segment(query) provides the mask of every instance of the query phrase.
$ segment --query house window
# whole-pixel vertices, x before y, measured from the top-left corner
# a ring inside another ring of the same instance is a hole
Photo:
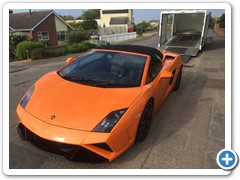
[[[37,33],[38,37],[39,42],[40,41],[49,40],[49,33],[46,31],[42,31]]]
[[[64,31],[60,31],[58,32],[57,33],[58,41],[65,41],[66,39],[66,32]]]

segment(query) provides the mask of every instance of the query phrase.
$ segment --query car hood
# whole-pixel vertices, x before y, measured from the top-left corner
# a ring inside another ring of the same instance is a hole
[[[80,130],[91,131],[111,112],[119,109],[128,108],[141,93],[142,91],[140,87],[134,88],[101,88],[88,86],[68,81],[60,77],[56,72],[52,72],[42,77],[35,85],[35,90],[26,107],[26,111],[45,122],[53,125]]]

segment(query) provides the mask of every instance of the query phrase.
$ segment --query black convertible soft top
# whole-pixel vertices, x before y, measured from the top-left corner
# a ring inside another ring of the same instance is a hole
[[[158,50],[154,48],[145,46],[133,45],[111,45],[107,46],[100,48],[97,49],[104,49],[115,50],[131,52],[137,53],[144,54],[151,56],[151,57],[156,54],[162,59],[163,58],[163,54]]]

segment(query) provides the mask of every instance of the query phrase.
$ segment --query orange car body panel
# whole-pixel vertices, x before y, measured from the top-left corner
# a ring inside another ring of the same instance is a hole
[[[32,132],[44,139],[57,142],[81,146],[111,161],[116,158],[132,145],[135,141],[136,133],[141,116],[145,106],[150,98],[154,98],[154,114],[173,88],[182,63],[180,55],[163,51],[161,51],[163,55],[163,68],[156,78],[151,83],[146,84],[149,62],[150,64],[150,56],[136,53],[123,52],[129,54],[134,54],[147,57],[142,79],[141,86],[132,88],[102,88],[83,85],[75,83],[62,79],[57,73],[57,71],[49,73],[35,83],[35,90],[24,110],[19,103],[17,109],[17,113],[21,123]],[[120,120],[115,126],[110,133],[106,133],[92,132],[96,125],[104,119],[109,112],[124,108],[128,108]],[[175,70],[175,75],[170,86],[171,78],[162,78],[162,72],[167,71],[173,72]],[[98,143],[106,143],[111,148],[113,153],[93,145]],[[56,115],[55,119],[51,121],[51,115]],[[108,52],[113,50],[104,50]]]

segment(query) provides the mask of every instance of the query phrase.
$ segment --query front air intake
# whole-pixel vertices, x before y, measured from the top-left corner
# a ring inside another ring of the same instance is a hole
[[[97,147],[105,150],[110,152],[114,152],[113,151],[106,143],[100,143],[96,144],[92,144]]]

